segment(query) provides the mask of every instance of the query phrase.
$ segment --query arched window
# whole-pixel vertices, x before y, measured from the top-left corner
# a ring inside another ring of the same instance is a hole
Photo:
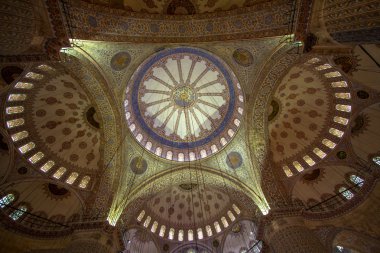
[[[151,228],[151,232],[154,233],[156,232],[158,226],[158,222],[156,221],[155,220]]]
[[[220,222],[216,221],[214,223],[215,230],[217,233],[221,232],[221,228],[219,223]]]
[[[380,156],[374,156],[372,159],[372,161],[376,164],[380,166]]]
[[[226,228],[229,226],[227,219],[225,217],[221,217],[221,221],[225,229]]]
[[[188,230],[188,241],[193,241],[194,239],[193,230]]]
[[[166,229],[166,226],[165,225],[161,225],[160,229],[159,234],[160,237],[164,237]]]
[[[137,218],[137,219],[140,223],[145,215],[145,211],[143,210],[142,210]]]
[[[174,228],[170,228],[169,231],[168,238],[169,240],[173,240],[174,239],[175,229]]]
[[[197,231],[197,236],[199,240],[203,239],[203,232],[202,228],[198,228]]]
[[[151,217],[149,216],[147,216],[143,224],[143,226],[147,228],[149,226],[151,219]]]
[[[2,208],[6,207],[6,206],[11,204],[15,199],[15,198],[14,194],[10,193],[0,199],[0,208]]]
[[[210,225],[206,225],[206,232],[209,237],[213,235],[213,233]]]
[[[88,176],[84,176],[81,181],[79,185],[80,188],[86,188],[90,180],[90,177]]]
[[[341,193],[344,198],[348,200],[352,199],[354,196],[354,194],[349,190],[345,187],[340,187],[339,189],[339,193]]]
[[[179,230],[178,235],[178,241],[183,241],[184,237],[184,232],[181,228],[181,230]]]
[[[19,219],[27,210],[27,207],[25,206],[19,206],[17,210],[14,211],[8,216],[15,221]]]
[[[232,206],[233,209],[236,213],[237,214],[239,215],[241,212],[239,208],[234,204]]]
[[[228,211],[227,214],[230,219],[232,222],[235,221],[235,217],[233,213],[230,211]]]
[[[73,184],[75,180],[76,180],[79,175],[77,172],[72,172],[69,177],[66,181],[66,183],[71,184]]]
[[[350,181],[354,183],[354,184],[360,186],[358,187],[362,187],[362,186],[364,183],[364,179],[363,179],[360,177],[356,175],[351,175],[350,177]]]

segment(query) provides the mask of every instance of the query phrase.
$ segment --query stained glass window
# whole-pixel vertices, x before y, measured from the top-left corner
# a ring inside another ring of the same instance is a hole
[[[48,171],[55,165],[55,162],[51,160],[47,161],[44,165],[41,166],[40,170],[46,173]]]
[[[212,145],[211,148],[211,152],[214,153],[218,151],[218,149],[216,145]]]
[[[356,185],[358,185],[359,187],[363,187],[362,186],[364,183],[364,179],[363,179],[360,177],[356,175],[351,175],[350,177],[350,181],[351,181]]]
[[[6,195],[0,199],[0,208],[4,208],[6,206],[11,204],[15,199],[15,198],[14,194],[9,193],[9,194]]]
[[[326,153],[322,151],[322,150],[318,148],[314,148],[313,151],[316,155],[322,159],[325,157],[326,157]]]
[[[84,176],[81,181],[79,185],[80,188],[86,188],[90,180],[90,177],[88,176]]]
[[[325,77],[329,78],[340,77],[341,75],[338,71],[334,71],[334,72],[325,73],[325,75],[324,73]]]
[[[297,161],[295,161],[294,160],[293,165],[296,169],[298,172],[302,172],[304,169],[302,165]]]
[[[221,221],[225,229],[226,228],[230,225],[229,224],[226,218],[225,217],[221,217]]]
[[[303,157],[303,160],[310,166],[316,165],[315,164],[315,162],[310,156],[306,155]]]
[[[339,191],[342,195],[342,196],[348,200],[352,199],[354,196],[354,195],[349,189],[348,191],[346,187],[341,187],[340,186]]]
[[[36,163],[44,157],[44,154],[41,152],[37,152],[37,153],[33,155],[33,156],[28,159],[32,164],[35,164]]]
[[[66,183],[71,184],[73,184],[78,177],[80,175],[76,172],[72,172],[69,177],[66,181]]]
[[[216,221],[214,223],[215,230],[217,233],[221,232],[221,228],[219,223],[220,222]]]
[[[51,67],[47,65],[43,64],[41,65],[39,65],[38,68],[42,70],[48,72],[46,71],[51,71],[55,70]]]
[[[137,219],[140,223],[145,215],[145,210],[142,210],[137,218]]]
[[[372,160],[375,164],[380,165],[380,156],[374,156],[372,159]]]
[[[10,106],[12,107],[7,107],[6,109],[6,113],[9,114],[16,114],[24,112],[24,107],[22,106]]]
[[[333,67],[329,64],[324,64],[316,67],[314,68],[319,71],[331,68]]]
[[[151,232],[154,233],[156,232],[158,226],[158,222],[156,221],[155,220],[151,228]]]
[[[344,125],[347,125],[349,120],[346,118],[341,117],[337,116],[334,117],[334,122]]]
[[[9,216],[9,217],[15,221],[19,219],[27,210],[28,209],[24,206],[20,206],[19,208],[18,206],[18,209],[12,212]]]
[[[213,234],[212,230],[210,225],[206,225],[206,230],[207,236],[211,237]]]
[[[150,142],[148,141],[145,146],[146,149],[149,150],[152,148],[152,142]]]
[[[232,222],[235,221],[236,218],[235,218],[234,214],[230,211],[228,211],[227,214],[230,219]]]
[[[17,82],[15,86],[15,88],[20,89],[31,89],[35,86],[31,83],[23,82]]]
[[[162,152],[162,148],[161,147],[157,147],[155,153],[156,155],[160,156]]]
[[[348,105],[337,104],[336,106],[336,110],[337,110],[345,112],[351,112],[351,107],[352,106]]]
[[[335,128],[330,128],[329,131],[329,133],[337,137],[342,138],[342,137],[344,133],[344,132]]]
[[[328,139],[323,139],[322,141],[322,145],[323,144],[331,149],[335,148],[336,145],[337,144]]]
[[[194,239],[193,230],[188,230],[188,241],[193,241]]]
[[[239,208],[234,204],[233,203],[232,207],[236,213],[236,214],[240,214],[241,212]]]
[[[166,226],[165,225],[161,225],[159,235],[160,237],[164,237],[166,229]]]
[[[19,150],[22,154],[24,154],[35,148],[35,144],[34,142],[30,142],[20,147]]]
[[[39,80],[41,80],[44,76],[42,74],[38,74],[34,72],[28,72],[25,77],[32,79]]]
[[[203,239],[203,233],[202,228],[198,228],[197,231],[197,236],[199,240]]]
[[[27,95],[25,94],[10,94],[8,97],[8,101],[12,102],[15,101],[24,101],[26,99]]]
[[[183,241],[184,239],[184,232],[181,228],[181,230],[179,230],[178,235],[178,241]]]
[[[341,99],[351,99],[351,94],[349,93],[335,93],[335,97]]]
[[[18,118],[20,119],[16,119],[7,121],[7,126],[8,128],[12,128],[23,125],[25,122],[23,118]]]
[[[283,166],[283,170],[287,177],[291,177],[293,174],[289,167],[285,165]]]
[[[335,82],[332,82],[331,85],[334,89],[335,88],[347,87],[347,82],[345,81],[339,81]]]
[[[194,152],[190,152],[189,155],[189,159],[190,161],[194,161],[196,159],[195,154]]]
[[[144,227],[148,227],[150,223],[151,219],[151,217],[149,216],[147,216],[143,224]]]
[[[65,172],[66,172],[66,168],[62,167],[60,167],[53,175],[54,178],[59,179],[60,179]]]
[[[12,135],[11,136],[12,140],[15,142],[16,142],[25,138],[28,137],[28,132],[26,131],[22,131],[17,133],[16,133]]]
[[[173,240],[174,238],[175,229],[174,228],[170,228],[169,231],[168,238],[169,240]]]

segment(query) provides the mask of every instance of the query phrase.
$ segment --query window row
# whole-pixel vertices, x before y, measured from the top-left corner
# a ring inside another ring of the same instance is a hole
[[[27,207],[23,205],[20,205],[9,214],[9,217],[15,221],[19,219],[26,211],[27,213]],[[15,200],[15,198],[14,194],[10,193],[1,198],[0,201],[0,208],[2,209],[6,207],[11,205]]]
[[[342,127],[346,127],[349,123],[349,119],[344,117],[338,116],[334,116],[333,121],[338,124],[342,125]],[[344,134],[344,131],[334,127],[329,128],[329,133],[335,137],[342,138]],[[336,104],[334,108],[338,111],[350,113],[351,111],[351,105],[340,104]],[[322,141],[323,145],[330,149],[334,149],[337,144],[333,141],[328,138],[324,138]],[[333,88],[347,88],[348,86],[346,81],[335,81],[330,83]],[[351,94],[348,92],[335,92],[335,97],[339,99],[351,99]],[[313,149],[313,153],[321,159],[324,159],[327,155],[324,151],[316,147]],[[310,167],[315,165],[317,163],[308,155],[303,156],[303,161]],[[301,172],[304,170],[304,166],[298,161],[293,161],[292,165],[297,172]],[[282,169],[287,177],[293,176],[294,174],[291,168],[287,165],[283,165]],[[332,68],[332,66],[326,63],[315,67],[317,71],[327,70]],[[326,73],[323,75],[328,78],[339,77],[342,75],[337,71]],[[319,58],[312,58],[305,64],[315,64],[321,61]]]
[[[187,241],[193,241],[196,235],[199,240],[203,239],[206,234],[210,238],[213,234],[212,225],[206,225],[204,229],[202,228],[198,228],[194,231],[191,229],[187,230]],[[213,224],[214,231],[219,234],[222,230],[221,224],[224,228],[228,228],[230,224],[229,221],[233,223],[236,219],[235,215],[230,209],[227,213],[229,220],[225,217],[221,217],[220,221],[215,221]],[[167,230],[167,227],[164,225],[159,226],[158,222],[154,221],[150,228],[151,233],[156,233],[159,227],[159,229],[158,235],[161,237],[164,237]],[[146,228],[148,228],[152,220],[151,216],[145,216],[145,210],[142,210],[138,216],[136,221],[142,222],[144,219],[143,226]],[[176,230],[173,228],[169,228],[167,235],[168,240],[175,240],[175,236]],[[178,241],[184,241],[185,235],[185,230],[179,229],[176,237]],[[232,207],[235,213],[238,215],[241,213],[240,209],[233,203]]]
[[[36,146],[34,142],[28,142],[18,148],[21,154],[26,154],[36,148]],[[24,130],[19,132],[18,132],[11,135],[11,139],[16,143],[19,141],[24,139],[29,136],[28,131]],[[45,153],[39,151],[34,154],[27,159],[32,164],[38,163],[41,159],[45,157]],[[55,164],[51,159],[43,164],[40,168],[41,171],[45,173],[49,171]],[[56,179],[59,179],[66,173],[67,169],[63,167],[59,167],[52,176]],[[72,172],[66,180],[65,182],[71,185],[78,179],[79,175],[77,172]],[[83,189],[87,187],[89,183],[91,178],[88,176],[84,176],[81,180],[78,186]]]

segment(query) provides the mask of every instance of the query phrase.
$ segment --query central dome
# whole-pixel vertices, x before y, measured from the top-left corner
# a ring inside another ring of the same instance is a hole
[[[149,58],[138,68],[126,90],[125,108],[128,125],[136,140],[152,153],[169,160],[184,161],[191,161],[206,157],[222,149],[233,137],[239,128],[243,111],[243,95],[237,79],[228,66],[218,57],[200,49],[182,47],[160,51]]]

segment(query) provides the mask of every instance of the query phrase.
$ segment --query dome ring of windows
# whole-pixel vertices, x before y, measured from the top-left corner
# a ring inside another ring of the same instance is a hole
[[[236,77],[230,68],[217,56],[200,49],[185,47],[179,47],[160,51],[145,60],[137,70],[126,89],[126,97],[124,103],[127,124],[135,139],[146,149],[156,155],[168,160],[181,161],[192,161],[204,158],[218,152],[231,141],[239,128],[243,116],[244,100],[243,93]]]

